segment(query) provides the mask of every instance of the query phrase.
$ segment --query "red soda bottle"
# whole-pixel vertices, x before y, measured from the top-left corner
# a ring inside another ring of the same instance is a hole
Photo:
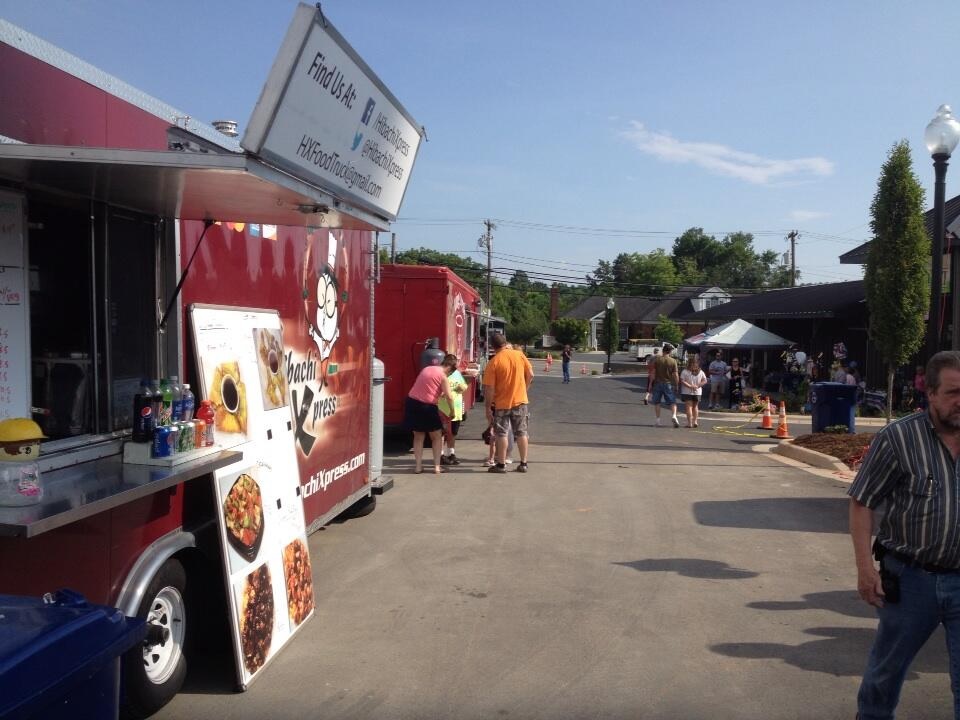
[[[205,433],[204,446],[209,447],[214,445],[214,435],[215,413],[212,404],[210,400],[203,400],[195,414],[196,418],[206,422]]]

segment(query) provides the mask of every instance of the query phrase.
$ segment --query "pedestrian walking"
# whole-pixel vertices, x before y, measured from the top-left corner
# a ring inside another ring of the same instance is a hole
[[[724,395],[724,390],[726,375],[728,368],[722,358],[722,354],[720,350],[716,350],[714,354],[714,359],[710,363],[708,367],[708,373],[710,381],[710,396],[708,409],[721,408],[721,399]]]
[[[680,387],[681,399],[685,402],[686,409],[687,427],[699,427],[699,403],[701,399],[702,389],[708,382],[707,377],[700,367],[699,358],[696,354],[692,354],[688,357],[686,366],[680,376]]]
[[[562,365],[563,383],[570,383],[570,365],[572,357],[572,350],[570,345],[564,345],[561,355],[562,359]]]
[[[655,426],[660,426],[661,407],[669,407],[672,414],[671,421],[675,428],[679,428],[679,421],[676,414],[676,390],[679,384],[678,366],[676,360],[669,355],[675,348],[669,343],[664,343],[661,355],[654,361],[653,378],[653,387],[651,398],[655,411]]]
[[[528,389],[533,380],[533,370],[529,361],[523,353],[507,346],[506,338],[498,333],[490,340],[494,355],[485,368],[483,380],[487,422],[493,424],[496,441],[495,464],[487,471],[497,473],[506,473],[507,437],[512,428],[519,457],[517,471],[525,473],[528,469],[528,436],[529,426]]]
[[[425,437],[429,434],[434,464],[434,473],[439,474],[444,471],[441,465],[442,436],[441,438],[442,423],[437,403],[442,395],[452,406],[455,402],[448,383],[448,375],[456,367],[455,363],[451,365],[445,358],[441,365],[428,365],[420,371],[405,401],[404,418],[404,428],[413,433],[413,446],[416,473],[422,473],[422,459]]]
[[[647,362],[647,387],[644,399],[644,405],[648,404],[651,398],[651,394],[653,389],[654,365],[656,358],[659,356],[660,350],[659,348],[654,348],[652,353]]]
[[[956,521],[960,508],[955,470],[960,452],[960,351],[945,351],[936,353],[926,365],[927,411],[910,414],[883,428],[872,441],[865,461],[850,488],[850,528],[856,561],[858,592],[863,600],[877,608],[879,624],[857,698],[859,719],[893,718],[906,673],[917,653],[941,622],[945,626],[955,717],[960,719],[960,547]],[[872,547],[873,511],[885,502],[886,508]]]
[[[464,407],[463,392],[467,389],[468,384],[458,368],[458,358],[452,354],[448,354],[444,357],[443,365],[452,367],[447,379],[454,403],[450,404],[445,396],[440,396],[437,403],[443,427],[443,449],[441,453],[441,465],[459,465],[460,461],[456,455],[455,446],[459,428],[464,417]]]

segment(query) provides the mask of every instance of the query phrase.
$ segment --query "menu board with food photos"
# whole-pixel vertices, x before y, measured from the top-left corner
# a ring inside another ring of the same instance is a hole
[[[190,313],[201,398],[213,403],[215,439],[218,445],[242,451],[244,460],[214,472],[219,524],[238,681],[244,689],[313,613],[314,603],[311,567],[306,535],[292,417],[288,404],[281,319],[276,311],[191,305]]]

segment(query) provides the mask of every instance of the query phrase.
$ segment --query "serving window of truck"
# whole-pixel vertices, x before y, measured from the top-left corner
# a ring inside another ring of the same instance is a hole
[[[124,656],[124,697],[128,713],[146,717],[178,692],[187,670],[186,642],[209,612],[229,620],[239,687],[245,688],[312,614],[315,600],[306,535],[370,495],[373,263],[375,235],[397,217],[423,132],[326,18],[311,6],[299,5],[241,143],[0,20],[0,224],[0,593],[39,596],[64,586],[148,623],[147,639]]]

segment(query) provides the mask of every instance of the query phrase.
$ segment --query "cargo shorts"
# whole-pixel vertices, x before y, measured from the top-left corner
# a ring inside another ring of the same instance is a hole
[[[511,408],[502,410],[498,408],[494,410],[494,430],[497,437],[507,437],[511,426],[515,437],[523,437],[528,435],[529,417],[528,404],[522,404]]]

